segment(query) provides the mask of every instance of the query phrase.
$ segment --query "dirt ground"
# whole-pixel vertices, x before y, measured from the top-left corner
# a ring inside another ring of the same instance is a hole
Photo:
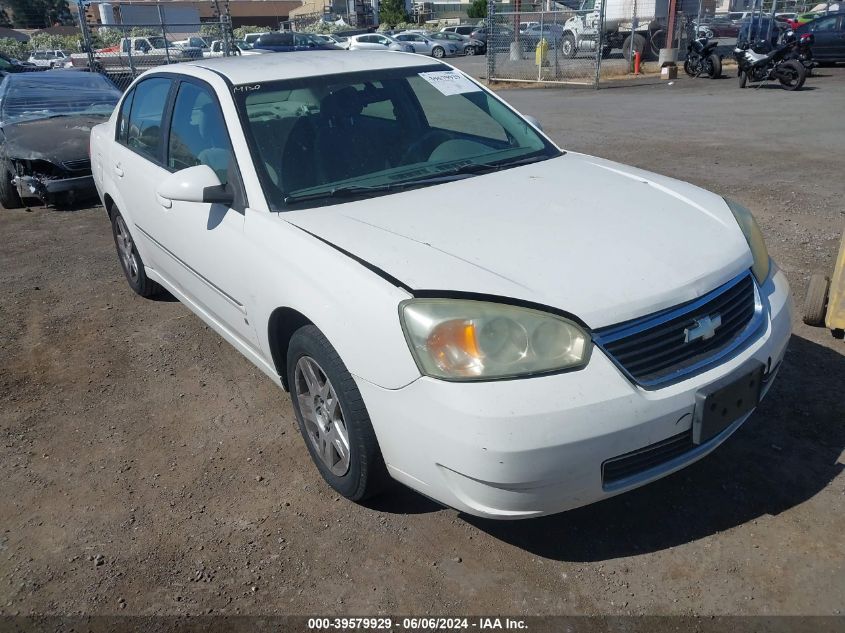
[[[845,607],[845,478],[845,343],[796,321],[791,345],[776,385],[752,419],[712,456],[673,476],[629,494],[557,516],[516,523],[492,523],[456,513],[401,487],[367,506],[356,506],[332,494],[310,462],[286,396],[178,302],[142,300],[129,290],[120,271],[105,214],[100,207],[61,211],[37,208],[0,214],[0,614],[480,614],[842,614]],[[800,307],[811,271],[831,270],[845,217],[841,159],[845,137],[840,106],[845,102],[845,69],[825,69],[797,94],[769,88],[740,91],[734,79],[692,80],[601,90],[516,90],[499,92],[524,112],[538,117],[552,136],[567,148],[611,158],[694,182],[742,201],[757,213],[773,256],[787,272]]]

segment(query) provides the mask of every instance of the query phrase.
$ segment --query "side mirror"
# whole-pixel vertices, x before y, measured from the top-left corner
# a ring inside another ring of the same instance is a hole
[[[222,184],[216,173],[208,166],[203,164],[180,170],[166,177],[158,186],[156,190],[157,195],[167,201],[178,201],[200,203],[216,203],[230,205],[234,202],[234,195],[230,188]]]
[[[543,131],[543,128],[539,121],[536,117],[529,115],[523,115],[523,118],[536,128],[541,131]]]

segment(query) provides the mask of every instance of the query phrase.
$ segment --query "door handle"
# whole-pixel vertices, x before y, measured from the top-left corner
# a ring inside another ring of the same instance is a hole
[[[122,168],[118,162],[114,166],[114,170],[116,174],[119,178],[124,176],[124,172]]]
[[[162,196],[157,193],[156,196],[158,203],[163,207],[167,209],[172,208],[172,200],[169,199]]]

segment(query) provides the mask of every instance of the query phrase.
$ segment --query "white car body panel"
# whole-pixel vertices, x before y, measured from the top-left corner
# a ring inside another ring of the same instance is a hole
[[[157,280],[280,385],[282,368],[273,359],[270,325],[275,310],[295,309],[324,332],[354,377],[366,405],[390,475],[436,500],[472,514],[497,518],[518,518],[558,512],[620,493],[682,468],[715,448],[745,421],[746,415],[704,445],[616,487],[602,486],[601,463],[689,429],[698,390],[758,359],[768,368],[769,388],[790,337],[792,307],[787,280],[775,265],[759,292],[766,320],[760,334],[728,360],[676,383],[648,391],[631,382],[598,346],[582,370],[526,379],[471,383],[449,382],[421,376],[401,329],[397,307],[417,290],[473,293],[541,304],[577,315],[590,329],[615,324],[700,297],[751,267],[752,256],[732,214],[722,198],[686,183],[573,152],[539,163],[372,199],[281,213],[271,213],[259,183],[226,79],[242,86],[277,79],[432,63],[408,54],[311,52],[199,61],[166,68],[208,82],[219,98],[248,199],[246,211],[214,210],[206,203],[173,202],[170,209],[158,199],[154,186],[170,173],[114,142],[115,115],[92,131],[92,170],[100,197],[123,214],[152,280]]]

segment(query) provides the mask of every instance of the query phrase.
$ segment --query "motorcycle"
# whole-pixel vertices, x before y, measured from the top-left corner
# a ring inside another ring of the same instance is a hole
[[[718,45],[718,41],[711,41],[705,35],[689,40],[687,47],[687,57],[683,65],[684,70],[687,75],[691,77],[698,77],[704,75],[708,76],[712,79],[720,77],[722,72],[722,68],[721,57],[714,52]]]
[[[817,67],[817,62],[814,61],[811,46],[814,41],[814,35],[811,33],[803,33],[798,40],[793,49],[784,59],[794,59],[800,62],[804,67],[808,77],[812,75],[813,68]],[[793,42],[797,39],[794,31],[790,30],[784,34],[784,42]]]
[[[799,42],[793,39],[773,48],[770,52],[762,52],[765,47],[765,42],[758,43],[758,48],[761,52],[755,50],[748,42],[738,45],[734,50],[734,54],[737,64],[740,88],[745,88],[749,82],[760,83],[764,81],[779,81],[783,89],[791,91],[800,89],[804,84],[806,77],[806,70],[804,66],[799,60],[791,58],[796,52]],[[812,36],[805,42],[809,46],[812,42]]]

